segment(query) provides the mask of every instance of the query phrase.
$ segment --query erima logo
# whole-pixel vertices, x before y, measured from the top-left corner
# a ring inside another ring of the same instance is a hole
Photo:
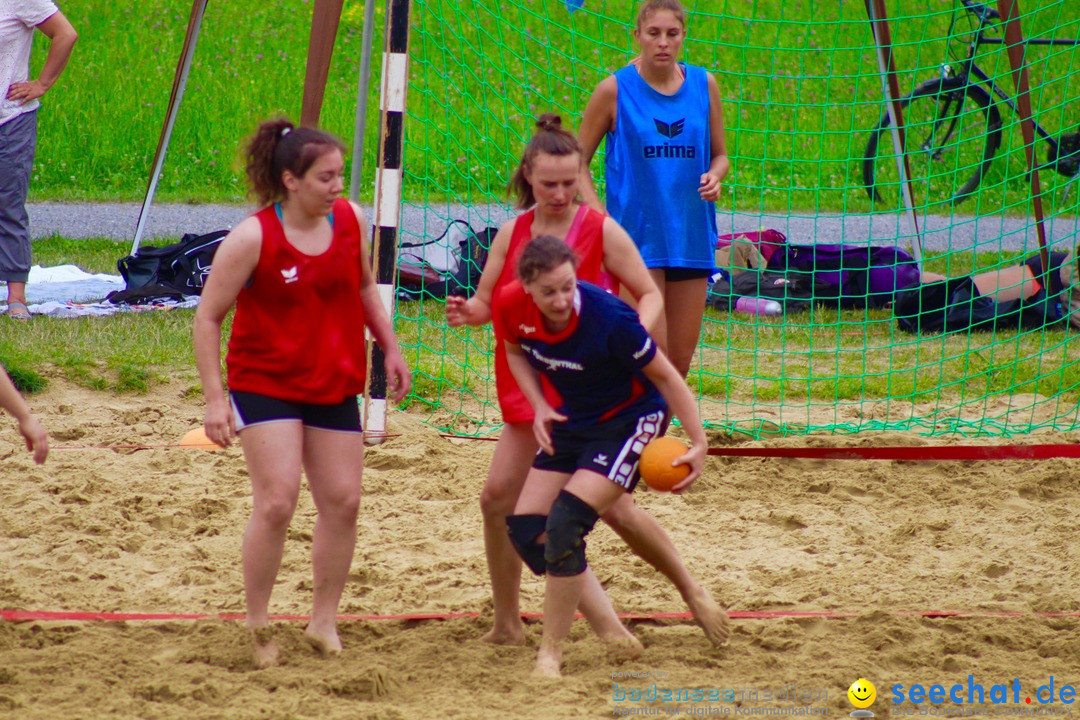
[[[643,148],[643,156],[648,159],[659,158],[683,158],[692,159],[696,157],[696,151],[695,147],[688,145],[670,145],[666,144],[660,145],[645,145]]]
[[[654,118],[654,122],[659,133],[668,138],[673,138],[682,133],[685,125],[685,118],[669,124]]]
[[[585,370],[582,364],[571,361],[546,357],[535,349],[526,345],[520,346],[540,363],[546,365],[548,370],[553,372],[559,369],[578,371]]]
[[[666,143],[659,145],[643,145],[643,156],[648,159],[659,158],[686,158],[691,159],[696,157],[696,148],[691,145],[670,145]],[[654,123],[659,134],[667,138],[672,139],[683,133],[686,120],[683,118],[671,123],[666,123],[654,117]]]
[[[604,467],[607,467],[609,461],[607,455],[603,454],[598,454],[594,457],[593,462]]]
[[[286,284],[294,283],[298,280],[298,266],[293,266],[292,268],[286,269],[282,269],[280,272]]]
[[[519,324],[519,330],[523,335],[527,335],[532,334],[536,332],[536,326],[527,326],[523,324]]]

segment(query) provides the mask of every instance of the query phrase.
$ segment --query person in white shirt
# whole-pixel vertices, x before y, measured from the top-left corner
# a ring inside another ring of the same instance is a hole
[[[27,212],[25,206],[36,143],[38,101],[56,82],[67,63],[77,37],[76,31],[51,0],[0,0],[0,167],[6,168],[0,175],[0,280],[7,283],[7,315],[14,319],[28,320],[30,315],[26,305],[25,286],[29,271],[31,253]],[[30,79],[29,61],[35,29],[41,31],[50,41],[46,60],[37,79]]]

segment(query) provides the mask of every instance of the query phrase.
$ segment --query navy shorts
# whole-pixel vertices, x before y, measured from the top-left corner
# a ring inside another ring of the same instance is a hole
[[[667,427],[668,417],[665,411],[656,410],[624,423],[603,423],[592,428],[568,430],[565,425],[557,423],[553,425],[552,438],[555,454],[550,456],[542,450],[538,451],[532,467],[536,469],[571,474],[579,469],[593,471],[608,478],[628,492],[633,492],[640,478],[639,469],[639,459],[644,446],[652,440],[663,435]]]
[[[232,391],[230,395],[238,432],[247,427],[266,423],[299,420],[304,427],[343,432],[362,433],[357,397],[353,396],[347,397],[340,403],[328,405],[304,403],[282,400],[255,393]]]

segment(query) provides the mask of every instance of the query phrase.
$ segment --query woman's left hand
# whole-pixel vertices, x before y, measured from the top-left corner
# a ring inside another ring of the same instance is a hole
[[[686,454],[676,459],[673,464],[685,464],[690,466],[690,474],[682,481],[671,489],[672,493],[679,494],[688,489],[698,478],[702,472],[707,452],[705,443],[696,443],[690,447]]]
[[[710,171],[701,175],[699,189],[699,194],[702,200],[709,202],[714,202],[718,200],[721,188],[721,180],[719,176]]]

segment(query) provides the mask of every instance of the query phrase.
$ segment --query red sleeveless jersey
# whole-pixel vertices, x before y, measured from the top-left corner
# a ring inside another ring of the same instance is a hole
[[[603,269],[603,226],[605,215],[583,204],[578,210],[565,241],[578,258],[577,278],[602,286],[613,292],[617,292],[617,285]],[[532,422],[535,413],[527,399],[516,383],[508,364],[502,338],[496,331],[495,368],[497,395],[504,423]],[[532,224],[535,214],[534,208],[516,218],[507,250],[506,260],[492,294],[493,309],[500,290],[515,279],[517,262],[524,247],[533,237]],[[541,378],[549,401],[556,407],[559,401],[552,388]]]
[[[227,354],[228,383],[231,390],[257,393],[288,401],[331,405],[363,392],[366,374],[365,319],[359,291],[363,259],[359,226],[353,209],[346,199],[338,199],[333,205],[333,234],[329,249],[318,255],[305,255],[288,242],[273,205],[255,213],[263,230],[259,261],[247,285],[239,292]]]

